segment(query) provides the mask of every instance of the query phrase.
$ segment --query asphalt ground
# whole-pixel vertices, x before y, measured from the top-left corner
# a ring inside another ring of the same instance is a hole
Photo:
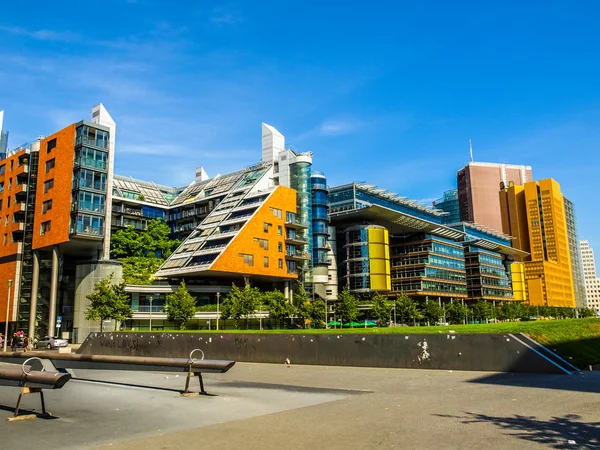
[[[390,369],[280,365],[238,363],[227,374],[205,375],[205,386],[210,396],[180,397],[186,377],[170,373],[160,373],[76,370],[76,377],[58,391],[46,391],[46,403],[55,418],[8,422],[19,394],[19,388],[0,387],[0,448],[84,449],[89,448],[132,449],[347,449],[394,448],[415,449],[600,449],[600,372],[587,372],[579,376],[511,374]],[[38,412],[40,407],[38,395],[28,395],[22,402],[23,413]],[[199,388],[195,379],[190,387]]]

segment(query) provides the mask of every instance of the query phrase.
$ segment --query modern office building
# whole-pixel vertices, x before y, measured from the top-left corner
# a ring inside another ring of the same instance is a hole
[[[6,158],[8,146],[8,131],[4,130],[3,127],[4,111],[0,111],[0,160],[2,160]]]
[[[586,302],[585,307],[595,310],[597,314],[600,313],[600,278],[598,277],[596,268],[593,249],[589,246],[589,242],[584,240],[585,241],[580,241],[581,254],[585,285]]]
[[[368,297],[378,292],[393,296],[403,292],[420,300],[435,299],[441,302],[462,301],[474,301],[482,298],[493,301],[514,301],[511,285],[511,264],[515,256],[524,257],[525,253],[511,247],[509,237],[468,223],[444,224],[445,213],[419,204],[377,187],[358,183],[351,184],[330,188],[330,219],[335,231],[330,231],[339,270],[339,289],[346,288],[358,295]]]
[[[474,223],[500,233],[503,231],[498,194],[498,187],[501,182],[508,186],[510,182],[518,186],[522,186],[527,182],[532,180],[532,170],[530,166],[475,162],[471,162],[457,172],[457,180],[460,221]]]
[[[565,209],[565,200],[560,190],[560,186],[554,179],[545,179],[540,181],[530,181],[521,186],[511,183],[501,186],[499,198],[501,206],[504,232],[514,237],[513,246],[530,254],[523,260],[527,293],[529,304],[564,307],[576,307],[569,242],[569,234]]]
[[[112,177],[115,133],[115,123],[101,104],[92,109],[92,120],[75,123],[39,141],[8,152],[6,159],[0,161],[0,184],[3,194],[0,206],[3,239],[0,251],[3,262],[0,266],[3,280],[12,280],[12,283],[0,283],[0,297],[10,296],[9,321],[32,336],[49,333],[54,334],[63,330],[74,331],[83,326],[85,335],[89,324],[83,320],[84,312],[80,302],[88,291],[82,291],[81,286],[86,279],[91,279],[106,268],[118,272],[120,267],[107,261],[110,235],[110,230],[104,225],[110,218],[110,185]],[[7,307],[3,306],[0,316],[4,317]],[[62,318],[57,324],[56,317]]]
[[[439,210],[447,213],[442,219],[444,224],[451,224],[460,222],[460,214],[458,194],[458,189],[453,189],[444,192],[443,197],[434,201],[433,203],[433,207]]]
[[[568,198],[564,197],[565,216],[571,264],[571,274],[573,282],[573,286],[576,306],[578,308],[584,308],[586,304],[585,284],[583,271],[577,227],[575,205]]]

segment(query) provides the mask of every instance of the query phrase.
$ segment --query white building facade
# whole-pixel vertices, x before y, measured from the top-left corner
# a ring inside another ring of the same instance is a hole
[[[589,241],[580,241],[581,256],[582,260],[586,295],[586,307],[595,310],[598,314],[600,311],[600,279],[597,275],[593,250],[589,245]]]

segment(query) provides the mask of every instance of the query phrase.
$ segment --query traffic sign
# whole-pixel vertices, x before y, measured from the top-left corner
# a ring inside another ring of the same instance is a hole
[[[61,327],[61,323],[57,323],[56,326],[58,328],[60,328]]]
[[[60,322],[62,321],[62,316],[57,316],[57,321]]]

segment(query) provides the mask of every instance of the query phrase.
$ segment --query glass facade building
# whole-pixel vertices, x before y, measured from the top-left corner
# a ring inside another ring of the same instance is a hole
[[[328,266],[327,256],[328,250],[328,245],[327,245],[329,233],[328,234],[329,219],[328,190],[325,176],[321,173],[317,172],[313,172],[311,177],[312,193],[312,239],[313,243],[312,248],[312,257],[313,266]]]
[[[73,177],[70,234],[75,235],[84,235],[90,237],[103,238],[104,234],[107,196],[108,159],[109,145],[109,131],[94,126],[87,122],[83,121],[76,127],[75,152],[73,168]]]
[[[460,222],[460,215],[458,195],[458,189],[452,189],[454,190],[449,190],[444,193],[442,198],[438,199],[433,202],[433,207],[446,213],[442,220],[444,224],[452,224]]]

